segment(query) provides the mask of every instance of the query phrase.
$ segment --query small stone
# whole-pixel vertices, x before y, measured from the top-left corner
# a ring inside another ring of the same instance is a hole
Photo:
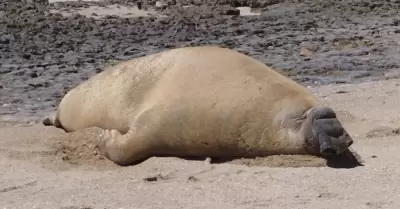
[[[197,178],[193,176],[189,176],[188,179],[190,181],[195,181],[193,182],[200,180],[198,179]]]
[[[226,15],[239,16],[240,14],[240,10],[238,9],[228,9],[225,13]]]
[[[301,48],[300,52],[300,56],[303,56],[308,57],[312,55],[314,53],[306,48]]]
[[[335,93],[339,94],[347,93],[349,92],[344,90],[340,90]]]
[[[65,160],[69,160],[69,159],[68,155],[63,155],[61,158],[61,159],[67,161]]]

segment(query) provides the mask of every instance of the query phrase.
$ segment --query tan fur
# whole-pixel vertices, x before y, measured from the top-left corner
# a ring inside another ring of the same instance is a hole
[[[100,138],[100,149],[111,160],[121,165],[135,162],[156,155],[221,157],[236,156],[248,157],[275,154],[304,154],[308,152],[303,148],[304,137],[300,130],[300,123],[296,122],[307,110],[318,105],[317,100],[309,93],[307,89],[252,58],[232,50],[211,46],[174,49],[123,62],[92,77],[67,93],[59,105],[56,119],[52,123],[58,123],[68,132],[95,126],[106,130]]]

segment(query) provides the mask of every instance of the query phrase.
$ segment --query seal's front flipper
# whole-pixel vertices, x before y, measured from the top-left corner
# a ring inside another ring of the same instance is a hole
[[[138,163],[144,160],[148,157],[148,153],[149,147],[145,145],[147,140],[146,136],[138,134],[134,129],[129,130],[126,134],[122,135],[118,130],[113,129],[111,130],[104,130],[99,138],[98,145],[101,154],[113,162],[121,166],[126,166]]]

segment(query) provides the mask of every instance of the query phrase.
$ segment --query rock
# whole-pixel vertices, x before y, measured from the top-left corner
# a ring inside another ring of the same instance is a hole
[[[239,16],[240,14],[240,10],[238,9],[227,9],[225,14],[228,15]]]
[[[312,55],[313,53],[313,52],[305,48],[301,48],[300,52],[300,56],[303,56],[308,57]]]
[[[137,1],[137,7],[140,11],[142,8],[142,2],[141,1]]]

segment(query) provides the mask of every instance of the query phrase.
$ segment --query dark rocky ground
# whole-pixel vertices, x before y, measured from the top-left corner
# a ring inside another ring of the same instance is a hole
[[[68,90],[98,72],[111,62],[137,57],[175,47],[194,45],[215,44],[238,50],[264,62],[305,85],[316,85],[349,82],[358,82],[368,79],[378,79],[389,78],[385,73],[392,71],[400,71],[400,0],[344,0],[340,1],[320,0],[301,0],[297,1],[267,0],[239,1],[219,0],[170,1],[156,11],[169,16],[165,18],[150,17],[128,18],[119,18],[114,16],[98,19],[77,15],[65,17],[60,14],[49,13],[49,9],[74,9],[91,5],[109,5],[115,3],[136,5],[135,1],[110,0],[102,3],[91,3],[73,2],[44,5],[13,0],[0,2],[0,119],[4,120],[11,116],[28,118],[36,120],[54,109],[61,96]],[[252,6],[255,10],[262,13],[258,16],[236,16],[234,6]],[[155,2],[147,1],[142,8],[152,9]],[[181,5],[194,4],[189,8],[181,8]]]

